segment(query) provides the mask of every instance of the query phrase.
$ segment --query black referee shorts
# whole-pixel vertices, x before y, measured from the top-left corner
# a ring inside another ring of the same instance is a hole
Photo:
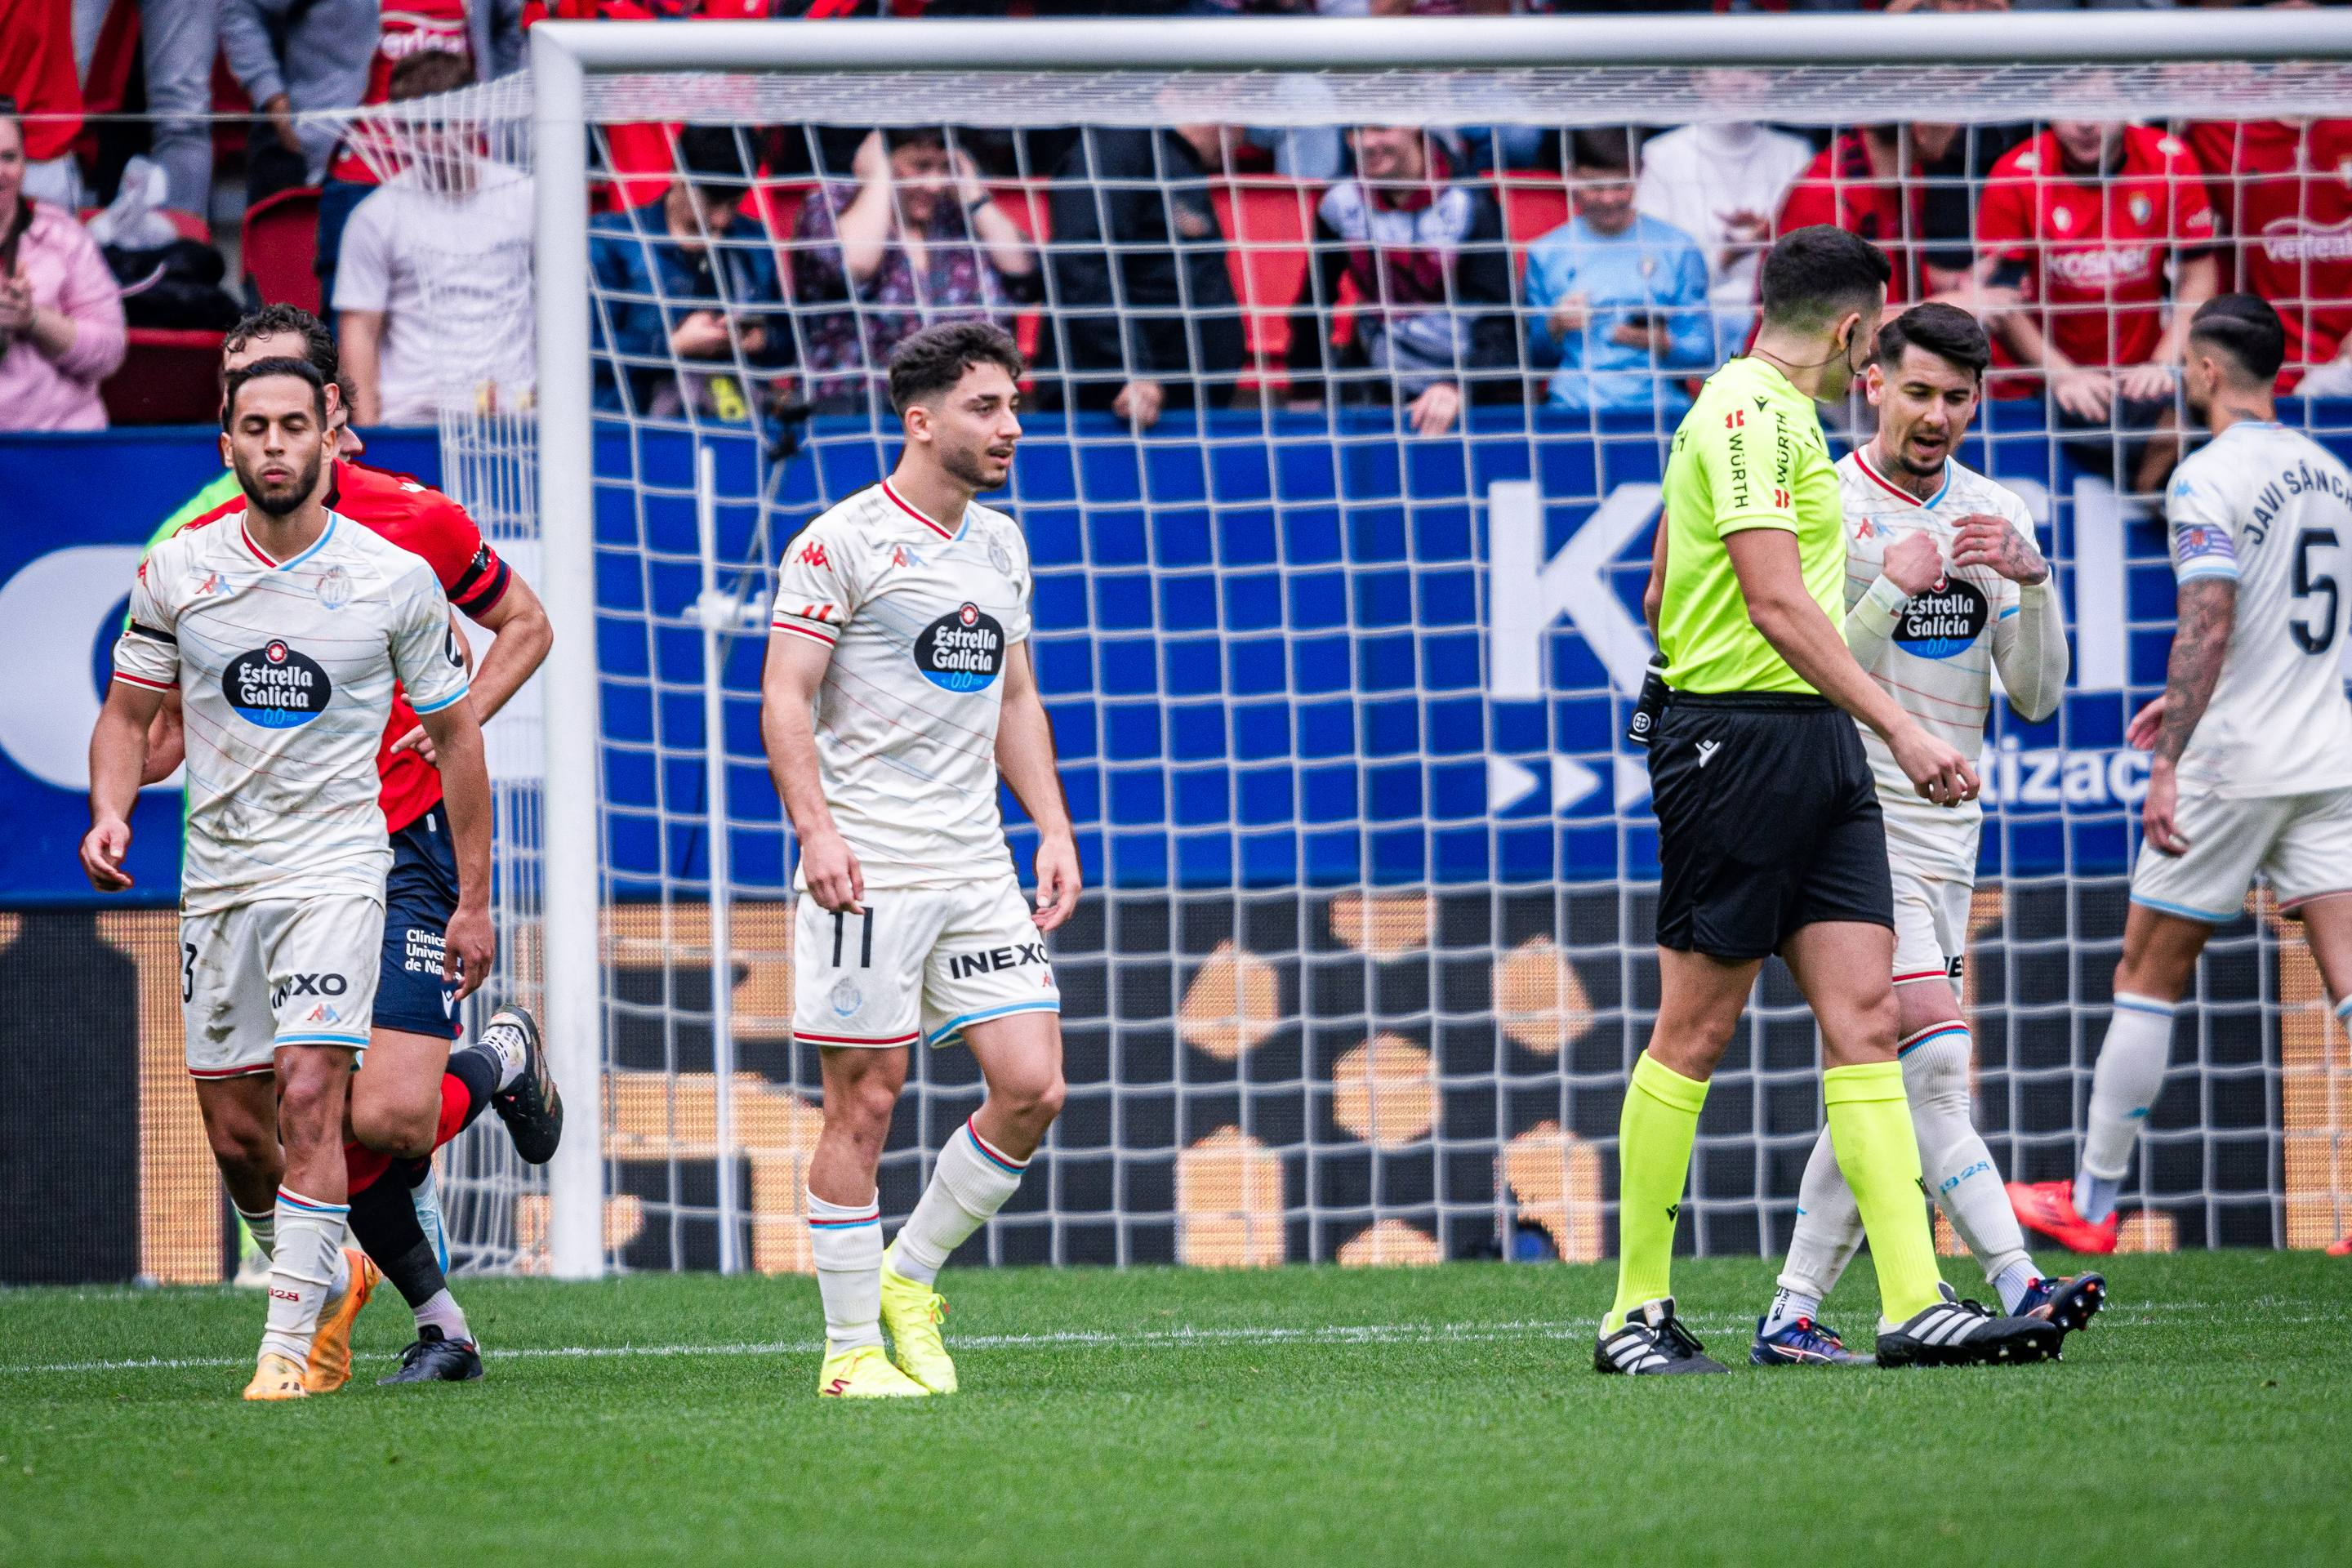
[[[1802,925],[1832,920],[1893,926],[1891,880],[1883,819],[1873,777],[1854,721],[1825,699],[1807,694],[1675,694],[1672,697],[1649,748],[1654,803],[1660,827],[1661,886],[1656,926],[1659,945],[1728,960],[1753,960],[1775,952]]]

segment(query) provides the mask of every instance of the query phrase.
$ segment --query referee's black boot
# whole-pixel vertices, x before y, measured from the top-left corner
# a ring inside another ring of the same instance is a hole
[[[1974,1300],[1958,1300],[1949,1284],[1938,1285],[1942,1299],[1895,1327],[1879,1332],[1875,1358],[1881,1368],[1919,1366],[2016,1364],[2059,1359],[2065,1330],[2044,1319],[1996,1314]]]
[[[1636,1308],[1621,1329],[1600,1336],[1594,1352],[1594,1368],[1599,1373],[1643,1375],[1723,1373],[1729,1369],[1704,1354],[1702,1343],[1683,1326],[1674,1313],[1674,1300],[1670,1296]]]

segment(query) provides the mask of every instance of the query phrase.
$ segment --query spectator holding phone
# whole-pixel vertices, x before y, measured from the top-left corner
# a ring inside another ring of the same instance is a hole
[[[1534,364],[1559,367],[1547,387],[1548,405],[1588,413],[1638,412],[1678,420],[1691,400],[1671,373],[1705,371],[1716,362],[1706,259],[1692,237],[1671,225],[1636,213],[1631,136],[1621,127],[1575,132],[1570,142],[1570,219],[1529,247],[1524,289],[1528,342]]]
[[[591,262],[606,303],[592,321],[599,406],[668,418],[689,407],[731,420],[743,416],[757,382],[793,364],[793,343],[772,243],[765,226],[740,207],[749,192],[751,163],[732,127],[688,127],[678,134],[676,152],[679,174],[661,197],[636,208],[597,218],[591,224]]]

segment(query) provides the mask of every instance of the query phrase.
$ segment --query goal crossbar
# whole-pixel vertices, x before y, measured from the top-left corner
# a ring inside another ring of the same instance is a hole
[[[1509,18],[1465,22],[1197,19],[1171,21],[729,23],[673,26],[549,22],[532,29],[530,92],[535,161],[541,589],[560,649],[596,647],[588,126],[603,121],[679,119],[728,105],[712,73],[772,78],[784,90],[751,107],[793,122],[915,123],[938,119],[910,94],[877,92],[876,85],[948,71],[974,76],[966,123],[1024,124],[1047,111],[1018,92],[990,89],[1045,72],[1066,105],[1084,88],[1075,122],[1144,124],[1166,121],[1178,104],[1235,123],[1584,123],[1714,119],[1823,120],[1829,103],[1845,121],[1915,118],[1920,72],[1932,74],[1958,120],[2017,119],[2021,94],[2036,93],[2023,117],[2093,112],[2128,95],[2133,118],[2166,111],[2168,74],[2201,61],[2253,70],[2273,115],[2352,104],[2352,28],[2336,11],[2313,11],[2210,14]],[[560,655],[544,668],[544,966],[547,1042],[575,1125],[551,1167],[548,1264],[559,1277],[593,1277],[604,1269],[599,819],[601,689],[594,658]],[[1695,82],[1710,67],[1791,75],[1822,67],[1803,106],[1746,93],[1709,99]],[[1274,92],[1283,72],[1331,73],[1337,99],[1304,109]],[[2108,68],[2139,68],[2121,88],[2084,85]],[[631,88],[666,76],[662,93]]]

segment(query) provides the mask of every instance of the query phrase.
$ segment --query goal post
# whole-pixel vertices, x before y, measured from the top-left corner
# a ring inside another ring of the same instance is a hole
[[[609,24],[548,22],[531,29],[529,98],[536,209],[537,488],[541,541],[537,583],[554,629],[555,653],[545,667],[542,876],[545,1029],[572,1130],[551,1171],[545,1265],[562,1278],[593,1278],[607,1267],[606,1036],[604,720],[599,667],[595,368],[592,356],[591,134],[601,124],[646,121],[868,125],[1165,125],[1190,117],[1271,128],[1376,123],[1570,127],[1751,120],[1839,126],[1934,117],[1967,124],[2077,117],[2352,115],[2352,31],[2335,12],[1480,19],[1467,22],[1282,20]],[[743,1110],[726,1109],[736,1069],[721,1067],[714,1135],[725,1167]],[[721,1266],[738,1266],[734,1175],[720,1170]],[[1245,1157],[1192,1178],[1246,1192],[1265,1172]],[[1254,974],[1237,970],[1228,1005],[1250,1030]],[[1756,1092],[1759,1170],[1773,1077],[1759,1068]],[[707,926],[714,975],[728,971],[725,921]],[[1375,1110],[1384,1091],[1377,1055],[1360,1064]],[[724,777],[716,778],[715,833],[729,835]],[[1493,1159],[1508,1160],[1498,1088]],[[1311,100],[1285,87],[1299,72],[1316,79]],[[1618,1008],[1635,1008],[1630,957]],[[961,84],[953,92],[919,89],[946,76]],[[1621,851],[1635,828],[1612,816]],[[706,600],[712,545],[701,538]],[[1566,1229],[1601,1223],[1580,1209]],[[1535,560],[1549,555],[1535,521]],[[726,1018],[725,983],[710,1011]],[[1279,1198],[1286,1225],[1300,1205]]]

